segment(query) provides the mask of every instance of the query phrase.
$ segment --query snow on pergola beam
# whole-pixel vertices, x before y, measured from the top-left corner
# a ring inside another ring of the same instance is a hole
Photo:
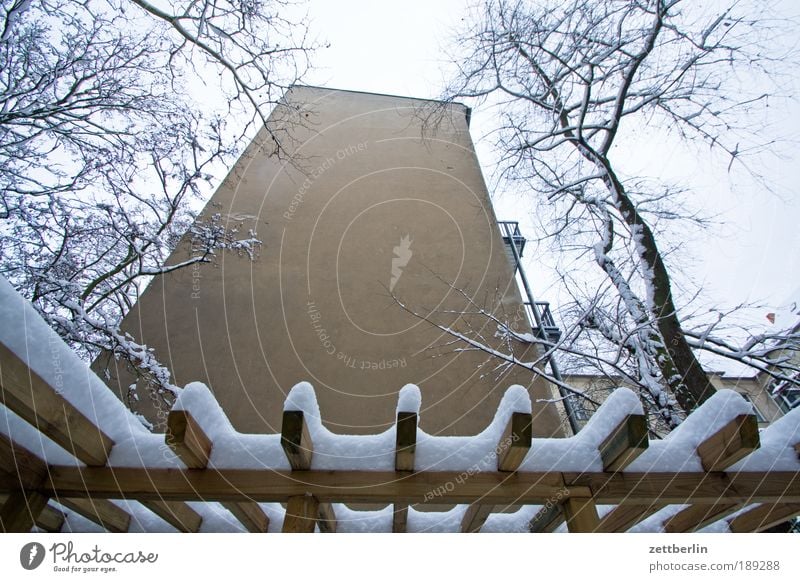
[[[132,515],[120,506],[142,510],[136,501],[181,531],[198,531],[203,516],[185,502],[222,503],[248,531],[267,531],[270,523],[263,504],[284,504],[282,531],[341,531],[344,520],[358,514],[344,504],[391,504],[391,512],[378,511],[366,519],[386,524],[383,531],[403,531],[414,522],[414,529],[436,529],[435,519],[448,519],[460,531],[501,531],[512,519],[522,522],[525,531],[553,531],[566,523],[568,531],[623,531],[645,519],[661,519],[667,530],[690,531],[725,518],[731,531],[757,531],[800,512],[800,410],[791,412],[759,434],[749,404],[734,392],[721,390],[662,441],[649,442],[639,399],[627,389],[616,390],[577,436],[558,439],[532,438],[531,402],[527,390],[517,385],[507,390],[490,425],[476,436],[436,437],[419,428],[420,390],[411,384],[400,391],[396,424],[378,435],[335,435],[325,428],[312,386],[302,382],[289,391],[280,434],[238,434],[207,387],[196,382],[182,389],[168,419],[167,434],[151,434],[4,281],[0,280],[0,481],[2,528],[25,532],[36,524],[55,523],[47,500],[76,511],[110,531],[127,531]],[[450,513],[422,512],[413,509],[414,504],[458,504]],[[513,516],[507,508],[522,506]],[[612,505],[601,513],[597,505]]]

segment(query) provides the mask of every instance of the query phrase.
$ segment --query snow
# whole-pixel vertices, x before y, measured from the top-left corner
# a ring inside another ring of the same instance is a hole
[[[58,337],[4,279],[0,278],[0,341],[115,441],[108,464],[117,467],[182,468],[183,464],[165,443],[163,434],[151,434],[86,365]],[[195,381],[179,390],[174,409],[188,411],[213,443],[209,465],[213,468],[291,470],[277,435],[245,434],[236,431],[207,386]],[[314,447],[311,470],[394,471],[396,427],[374,435],[338,435],[325,428],[313,386],[303,381],[290,389],[283,410],[303,412]],[[513,412],[532,413],[529,392],[517,384],[507,389],[490,424],[477,435],[445,437],[430,435],[418,427],[415,462],[417,471],[462,471],[465,475],[496,470],[498,445]],[[615,389],[583,429],[573,438],[535,438],[519,472],[575,472],[603,470],[598,446],[629,414],[642,414],[642,405],[636,394],[625,388]],[[751,413],[751,405],[733,390],[720,390],[663,440],[651,442],[650,447],[624,470],[630,472],[703,471],[695,448],[736,416]],[[761,448],[732,467],[728,471],[800,471],[800,465],[794,447],[800,439],[800,408],[784,416],[761,433]],[[83,464],[9,409],[0,404],[0,432],[53,465]],[[374,511],[357,511],[339,503],[335,505],[339,532],[392,531],[393,506]],[[408,508],[407,530],[414,532],[458,532],[468,505],[457,505],[444,512],[429,512]],[[490,515],[481,531],[490,532],[527,531],[528,523],[541,507],[533,505]],[[243,531],[241,524],[219,503],[188,503],[203,516],[201,531]],[[130,531],[175,531],[172,527],[136,501],[114,501],[132,515]],[[422,403],[420,388],[410,383],[398,392],[397,412],[420,412]],[[685,506],[675,505],[666,507],[634,527],[631,531],[661,531],[664,521]],[[63,531],[99,531],[99,527],[54,502],[67,516]],[[270,520],[270,531],[280,531],[285,511],[279,503],[261,503]],[[727,531],[727,522],[723,519],[703,531]],[[601,516],[614,506],[599,506]]]
[[[729,468],[728,472],[749,471],[800,471],[800,460],[794,448],[795,444],[800,443],[800,408],[796,408],[791,411],[764,429],[760,434],[760,448]]]
[[[411,384],[407,384],[399,391],[398,399],[397,412],[419,413],[421,405],[421,393],[419,388],[415,385]]]
[[[642,405],[635,393],[626,388],[618,388],[612,392],[583,429],[576,436],[565,438],[533,439],[531,450],[522,463],[519,470],[532,472],[543,471],[550,471],[557,467],[559,471],[602,471],[603,467],[598,448],[607,435],[629,415],[643,413]]]
[[[82,413],[100,427],[102,431],[116,442],[139,437],[149,433],[139,422],[131,422],[132,416],[131,412],[41,318],[30,303],[20,296],[4,278],[0,277],[0,341],[29,366],[36,373]],[[37,447],[36,443],[19,442],[24,446]]]
[[[701,461],[696,452],[697,446],[739,415],[752,413],[752,405],[739,394],[732,390],[724,389],[717,392],[688,416],[684,422],[666,436],[663,440],[651,442],[649,448],[630,464],[624,471],[629,472],[667,472],[672,471],[703,472]]]
[[[508,388],[501,401],[493,419],[487,428],[477,435],[467,436],[435,437],[418,428],[415,463],[417,470],[450,471],[493,471],[497,469],[497,448],[505,428],[514,412],[531,413],[531,402],[527,391],[521,386],[515,385]]]

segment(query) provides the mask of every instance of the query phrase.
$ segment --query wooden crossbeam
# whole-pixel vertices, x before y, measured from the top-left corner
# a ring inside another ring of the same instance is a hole
[[[409,506],[407,503],[395,503],[393,506],[393,512],[392,533],[407,533],[407,528],[408,510]]]
[[[213,447],[213,443],[190,413],[185,410],[171,410],[168,416],[165,442],[183,462],[189,469],[203,469],[208,465]],[[257,503],[251,502],[226,502],[225,506],[248,531],[254,533],[262,533],[267,531],[269,526],[269,518]],[[188,524],[193,526],[196,520],[191,514],[196,512],[187,507],[189,511],[181,510],[180,514],[184,518],[179,522],[183,525],[188,516]],[[173,516],[173,512],[169,511],[168,515]],[[175,523],[169,522],[178,527]]]
[[[800,514],[800,503],[773,503],[769,504],[763,504],[738,515],[729,521],[729,527],[732,532],[737,533],[742,533],[759,532],[774,526]]]
[[[682,510],[667,520],[664,524],[664,530],[669,533],[688,533],[697,531],[710,524],[726,517],[741,507],[741,504],[735,503],[718,503],[716,504],[698,504],[692,505]]]
[[[66,519],[66,515],[62,512],[48,505],[43,510],[35,521],[36,526],[43,531],[50,533],[55,533],[60,532]]]
[[[416,439],[418,418],[416,413],[410,412],[397,412],[396,431],[395,470],[400,471],[413,471],[415,464],[415,455]]]
[[[632,414],[626,417],[606,438],[598,447],[605,471],[619,471],[627,466],[649,447],[647,421],[644,415]]]
[[[46,477],[49,471],[44,461],[23,447],[0,434],[0,473],[16,471],[11,477],[17,479],[17,487],[24,486],[38,488]],[[93,522],[112,532],[123,532],[127,531],[131,518],[129,514],[106,499],[99,499],[92,501],[86,498],[84,493],[74,499],[63,497],[55,499],[60,503]],[[55,519],[48,520],[50,527],[54,527],[58,520],[54,515]],[[45,509],[40,515],[46,520],[49,513]],[[63,524],[63,516],[58,525],[58,531]]]
[[[470,504],[462,519],[460,531],[464,533],[478,533],[494,509],[494,506],[485,504],[480,502]]]
[[[738,416],[729,422],[713,435],[708,438],[697,447],[697,453],[701,460],[704,471],[720,471],[724,470],[760,447],[757,419],[755,415],[747,414]]]
[[[106,499],[74,498],[57,498],[58,503],[72,510],[104,528],[109,532],[116,533],[123,533],[128,531],[131,520],[131,516],[128,512]]]
[[[313,454],[313,445],[304,416],[303,411],[284,411],[283,415],[281,431],[281,444],[293,470],[300,471],[310,470]]]
[[[212,448],[212,442],[189,412],[184,410],[171,410],[168,416],[165,442],[189,468],[205,468],[208,464]]]
[[[497,468],[501,471],[516,471],[532,446],[532,415],[528,413],[513,412],[497,446]]]
[[[86,464],[92,466],[101,466],[105,464],[114,441],[102,432],[97,426],[51,387],[13,352],[4,345],[0,343],[0,396],[4,405],[36,428],[42,433]]]
[[[260,506],[254,502],[223,502],[223,506],[230,511],[243,526],[251,533],[265,533],[268,531],[270,522],[269,518]]]
[[[319,517],[319,502],[316,497],[309,495],[297,495],[289,498],[288,500],[282,529],[283,533],[313,533]]]
[[[720,472],[704,473],[656,472],[640,473],[562,473],[568,487],[582,486],[590,488],[597,504],[617,504],[622,503],[637,504],[652,503],[673,504],[730,502],[745,503],[759,503],[771,501],[800,502],[800,472],[786,472],[771,471],[761,472],[724,473]]]
[[[598,531],[604,533],[621,532],[625,532],[638,523],[649,517],[664,507],[659,504],[650,504],[648,505],[619,505],[604,515],[600,520]]]
[[[798,460],[800,460],[800,442],[799,442],[794,445],[794,449],[797,455]]]
[[[565,521],[565,515],[561,504],[548,502],[536,514],[529,523],[528,529],[530,533],[552,533]]]
[[[0,474],[4,474],[17,482],[13,489],[26,488],[37,488],[45,477],[47,473],[47,466],[40,458],[20,445],[14,442],[4,435],[0,434]]]
[[[184,503],[172,501],[151,500],[140,500],[143,505],[181,532],[191,533],[198,532],[203,518],[194,510]]]
[[[0,532],[9,533],[27,533],[32,529],[48,502],[48,497],[39,492],[18,490],[8,495],[0,510]]]
[[[320,502],[318,508],[318,525],[321,533],[335,533],[337,528],[337,522],[334,510],[331,504],[326,502]]]
[[[471,503],[480,498],[487,504],[544,505],[549,500],[569,496],[593,497],[598,504],[668,504],[733,502],[744,503],[784,502],[800,504],[800,472],[704,473],[576,473],[480,472],[465,480],[461,472],[449,471],[444,472],[308,471],[295,472],[252,469],[208,469],[204,470],[77,467],[53,466],[41,487],[42,492],[54,496],[67,497],[122,498],[145,500],[228,501],[283,502],[290,497],[310,493],[322,501],[349,503],[423,503],[430,500],[430,491],[441,491],[435,502],[445,504]],[[0,493],[19,487],[15,478],[0,475]]]
[[[569,533],[593,533],[598,531],[599,527],[599,519],[595,503],[591,497],[570,497],[565,499],[562,503],[567,526]]]

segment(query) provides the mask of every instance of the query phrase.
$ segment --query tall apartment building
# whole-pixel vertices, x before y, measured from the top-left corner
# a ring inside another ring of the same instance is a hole
[[[421,427],[432,434],[477,434],[489,423],[506,388],[514,383],[528,387],[534,403],[534,435],[558,436],[559,421],[550,384],[526,370],[497,368],[497,361],[459,341],[436,325],[452,329],[527,360],[536,359],[532,349],[497,337],[497,324],[474,311],[481,308],[527,333],[530,327],[469,133],[469,108],[456,104],[447,106],[433,129],[424,122],[434,103],[402,97],[295,86],[271,116],[268,127],[280,137],[286,156],[274,156],[275,142],[265,128],[256,137],[208,203],[200,219],[209,221],[215,214],[224,225],[252,232],[262,243],[255,257],[229,250],[210,263],[182,269],[152,282],[122,325],[168,365],[178,386],[197,380],[207,383],[238,431],[264,433],[279,431],[282,403],[291,386],[306,380],[314,386],[324,422],[334,433],[378,433],[394,423],[397,392],[407,383],[417,384],[422,391]],[[110,384],[125,392],[132,379],[122,368],[113,370]],[[182,262],[192,253],[188,239],[176,249],[167,264]],[[158,411],[144,407],[145,413],[158,421]]]

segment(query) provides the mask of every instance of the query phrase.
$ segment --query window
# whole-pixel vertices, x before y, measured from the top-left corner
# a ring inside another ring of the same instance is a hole
[[[586,407],[586,401],[582,398],[572,395],[568,397],[576,420],[581,422],[588,421],[591,415],[590,414]]]

